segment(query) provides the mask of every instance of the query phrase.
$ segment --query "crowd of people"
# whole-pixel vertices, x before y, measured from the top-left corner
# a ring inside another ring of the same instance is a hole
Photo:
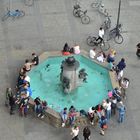
[[[100,129],[100,134],[103,135],[104,135],[105,131],[108,127],[110,118],[113,116],[117,115],[118,117],[118,123],[122,123],[123,122],[125,118],[126,108],[123,102],[126,97],[126,90],[129,86],[130,82],[128,78],[124,77],[124,70],[126,67],[126,63],[124,58],[120,58],[122,59],[116,64],[116,60],[115,59],[116,55],[116,51],[114,49],[110,49],[108,53],[107,54],[104,52],[102,51],[98,52],[97,53],[95,48],[94,48],[89,51],[89,57],[94,60],[98,61],[100,63],[107,63],[107,68],[111,71],[113,71],[116,75],[116,80],[118,81],[119,85],[119,87],[117,87],[108,92],[108,99],[102,101],[104,102],[101,103],[94,107],[90,107],[88,111],[82,110],[80,110],[80,115],[84,116],[88,118],[91,125],[97,126],[99,123]],[[67,124],[71,126],[72,126],[72,139],[75,140],[77,139],[79,131],[79,127],[75,125],[76,115],[77,117],[77,112],[74,106],[71,107],[74,108],[71,113],[71,108],[69,110],[65,107],[61,112],[60,114],[62,119],[62,127],[63,127]],[[85,140],[87,139],[88,140],[90,135],[89,133],[89,136],[85,137]],[[99,36],[98,40],[102,41],[101,37]],[[71,54],[72,53],[76,54],[73,51],[69,53]],[[70,46],[68,50],[72,50],[70,48]],[[85,129],[89,129],[88,127],[86,128],[85,126]],[[67,45],[65,46],[68,46],[68,44],[66,43]]]
[[[114,71],[116,74],[117,79],[119,83],[119,87],[117,87],[108,92],[108,98],[101,103],[96,106],[90,107],[88,111],[82,110],[78,111],[73,104],[68,110],[66,106],[60,113],[60,115],[62,119],[62,127],[64,127],[68,125],[72,127],[72,133],[71,131],[72,139],[76,140],[78,136],[79,131],[79,127],[75,125],[75,121],[77,116],[79,116],[79,114],[88,118],[90,124],[96,126],[99,124],[100,128],[100,135],[104,135],[105,131],[108,127],[109,122],[111,117],[117,114],[118,116],[118,122],[121,123],[124,121],[125,117],[126,108],[123,102],[123,101],[126,97],[126,93],[125,91],[128,87],[130,82],[128,78],[124,77],[123,76],[124,70],[126,66],[125,60],[126,59],[122,58],[121,59],[117,65],[115,65],[115,61],[116,51],[112,49],[111,49],[107,55],[103,52],[96,53],[96,49],[91,49],[89,52],[89,56],[91,59],[95,59],[101,63],[107,62],[108,63],[108,67],[110,71]],[[33,56],[32,60],[28,60],[28,59],[25,60],[25,64],[23,66],[20,70],[19,75],[17,81],[16,90],[16,94],[13,94],[12,90],[11,88],[7,88],[5,105],[10,107],[10,115],[14,114],[14,111],[16,107],[18,107],[19,113],[22,116],[27,116],[28,109],[29,107],[28,103],[30,98],[32,94],[32,91],[30,85],[30,76],[29,78],[28,73],[31,69],[31,68],[39,64],[39,57],[34,53],[31,55]],[[45,101],[41,101],[40,97],[36,97],[34,100],[34,110],[37,116],[41,118],[44,118],[45,111],[47,108],[47,102]],[[80,52],[80,47],[77,45],[73,47],[70,48],[68,44],[66,42],[65,44],[61,54],[65,55],[74,54],[79,54]],[[83,131],[83,135],[85,140],[89,140],[91,132],[90,131],[89,127],[85,127]]]
[[[34,53],[32,53],[32,58],[31,60],[27,59],[26,58],[25,63],[21,68],[18,75],[16,87],[14,93],[11,88],[7,88],[6,93],[6,98],[5,105],[9,107],[10,109],[10,115],[12,115],[14,114],[16,109],[18,109],[20,115],[26,117],[27,115],[28,110],[29,106],[29,101],[32,94],[32,91],[30,85],[30,76],[29,78],[28,73],[31,69],[33,67],[39,64],[39,57]],[[43,118],[44,116],[44,110],[45,110],[47,106],[47,102],[45,101],[39,101],[39,97],[34,100],[34,110],[38,115],[39,117]]]

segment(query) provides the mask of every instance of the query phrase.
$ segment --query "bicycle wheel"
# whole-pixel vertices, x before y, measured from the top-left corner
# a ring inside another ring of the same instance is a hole
[[[24,4],[27,6],[32,6],[34,2],[34,0],[24,0]]]
[[[3,21],[5,21],[9,16],[9,14],[4,15],[1,19]]]
[[[123,36],[120,34],[119,34],[115,36],[114,39],[115,43],[120,44],[123,42]]]
[[[91,2],[91,7],[94,8],[98,8],[99,4],[98,2],[93,2],[92,4]]]
[[[111,45],[107,42],[105,42],[103,41],[100,45],[100,47],[102,51],[106,51],[109,50],[110,46]]]
[[[84,24],[89,24],[90,20],[90,18],[86,15],[85,15],[81,17],[81,22]]]
[[[96,37],[92,37],[90,35],[87,39],[87,44],[90,46],[95,46]]]

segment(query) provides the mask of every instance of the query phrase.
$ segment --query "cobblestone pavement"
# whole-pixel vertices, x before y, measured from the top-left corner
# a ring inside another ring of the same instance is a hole
[[[0,96],[1,100],[0,105],[0,140],[62,140],[71,139],[70,130],[61,128],[61,129],[54,128],[30,115],[26,118],[22,118],[17,115],[10,116],[6,107],[4,107],[5,89],[8,87],[14,87],[19,70],[26,58],[30,58],[32,52],[36,52],[40,54],[44,51],[61,50],[65,42],[68,42],[71,46],[78,42],[82,49],[89,51],[90,47],[86,45],[86,37],[90,34],[97,35],[99,27],[103,21],[104,17],[95,10],[90,7],[92,0],[79,0],[83,9],[87,9],[91,20],[90,24],[86,25],[81,24],[80,19],[73,17],[72,10],[73,10],[74,0],[35,0],[33,6],[29,7],[24,5],[24,0],[0,0],[0,18],[5,13],[6,7],[8,7],[10,1],[10,9],[20,9],[24,10],[26,14],[25,17],[15,20],[9,19],[4,22],[0,21],[0,65],[1,63],[0,72]],[[139,101],[140,95],[139,96],[140,78],[140,59],[139,61],[135,54],[136,50],[136,45],[139,41],[140,35],[140,28],[139,24],[140,20],[140,0],[122,0],[120,21],[123,25],[123,31],[124,43],[120,45],[110,42],[111,47],[117,49],[117,63],[123,56],[126,60],[127,66],[123,74],[131,80],[130,88],[127,91],[127,98],[125,103],[127,107],[126,120],[123,124],[117,124],[116,118],[112,118],[108,129],[104,137],[99,135],[99,128],[95,128],[91,127],[92,133],[91,140],[102,140],[100,139],[108,140],[140,140],[140,105]],[[115,26],[117,18],[118,0],[102,0],[111,15],[112,27]],[[80,139],[82,140],[82,134],[80,131]]]

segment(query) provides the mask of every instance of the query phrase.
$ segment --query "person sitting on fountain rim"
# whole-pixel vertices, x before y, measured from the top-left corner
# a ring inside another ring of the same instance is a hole
[[[65,43],[64,48],[63,46],[62,54],[65,55],[70,55],[70,48],[68,44],[69,43]]]
[[[34,53],[32,53],[33,58],[32,61],[33,65],[38,65],[39,63],[39,57]]]
[[[68,118],[67,108],[65,107],[60,113],[60,115],[62,119],[62,127],[64,127]]]
[[[76,115],[77,115],[76,110],[74,106],[71,106],[69,110],[69,115],[70,125],[73,125],[76,118],[75,119]]]

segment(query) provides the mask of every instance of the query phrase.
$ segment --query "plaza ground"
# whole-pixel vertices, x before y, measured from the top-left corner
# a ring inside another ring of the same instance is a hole
[[[16,20],[9,19],[4,22],[0,21],[0,92],[0,140],[65,140],[71,139],[70,133],[70,129],[59,128],[55,128],[30,115],[26,118],[22,118],[17,115],[10,116],[8,110],[4,107],[5,91],[6,87],[15,87],[16,81],[20,67],[22,66],[26,58],[31,58],[31,53],[35,52],[40,55],[44,51],[50,51],[61,50],[65,42],[71,45],[78,43],[82,49],[89,51],[91,48],[86,43],[86,39],[89,34],[97,35],[100,26],[104,18],[104,17],[95,10],[90,7],[91,0],[80,0],[82,8],[88,10],[88,14],[92,21],[87,25],[83,25],[79,19],[74,17],[72,13],[74,2],[74,0],[35,0],[34,5],[30,7],[24,5],[24,0],[11,0],[10,3],[11,9],[20,9],[24,10],[26,14],[23,18]],[[117,53],[116,62],[118,62],[123,56],[126,60],[127,66],[123,74],[130,79],[130,87],[127,91],[127,98],[125,103],[127,108],[125,121],[122,125],[117,123],[117,118],[112,118],[107,132],[104,137],[99,134],[99,128],[90,127],[92,132],[91,140],[102,140],[100,139],[108,140],[140,140],[140,105],[139,101],[140,96],[139,92],[140,82],[140,60],[136,56],[136,45],[140,40],[140,25],[139,27],[140,19],[140,0],[122,0],[120,21],[123,25],[123,32],[124,42],[120,45],[110,42],[111,47],[116,49]],[[102,0],[111,15],[112,27],[115,26],[117,18],[118,0]],[[9,0],[0,0],[0,18],[5,12],[6,8],[9,4]],[[81,131],[79,136],[81,140],[83,139]],[[81,126],[80,130],[82,130]]]

